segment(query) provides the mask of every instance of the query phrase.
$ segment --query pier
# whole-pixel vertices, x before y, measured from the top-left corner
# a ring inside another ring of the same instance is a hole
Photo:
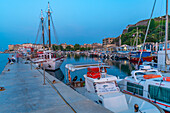
[[[1,106],[0,113],[21,112],[20,113],[24,112],[49,113],[75,113],[73,112],[82,113],[112,113],[109,110],[93,102],[75,91],[54,77],[45,72],[45,81],[46,85],[44,85],[43,72],[43,70],[39,69],[37,69],[33,66],[31,70],[31,65],[29,64],[20,63],[20,64],[15,63],[11,65],[8,63],[0,76],[0,87],[4,87],[5,89],[4,91],[0,91],[0,100],[1,98],[0,104]],[[55,80],[55,83],[52,83],[53,80]]]

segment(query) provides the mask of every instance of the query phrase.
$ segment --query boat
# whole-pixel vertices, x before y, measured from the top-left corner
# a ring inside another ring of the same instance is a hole
[[[32,62],[36,64],[38,67],[42,67],[43,69],[46,68],[44,69],[54,71],[58,69],[59,69],[64,60],[64,56],[57,58],[56,56],[56,52],[48,50],[44,51],[38,51],[37,54],[37,58],[33,59],[32,58]]]
[[[120,80],[119,78],[118,80],[116,76],[110,75],[105,72],[107,72],[106,68],[110,67],[102,63],[99,64],[86,64],[80,65],[66,64],[66,66],[65,66],[68,70],[68,74],[70,84],[72,81],[71,77],[70,72],[73,71],[84,69],[86,69],[88,70],[87,74],[84,75],[85,81],[85,87],[81,87],[75,88],[76,91],[85,96],[91,100],[103,106],[113,112],[118,113],[131,113],[135,112],[140,113],[148,113],[152,112],[157,113],[164,113],[164,111],[159,107],[155,104],[145,99],[139,97],[135,95],[131,95],[131,94],[125,92],[121,92],[120,89],[117,84]]]
[[[154,103],[155,103],[163,109],[168,113],[170,112],[170,84],[169,77],[167,78],[164,77],[161,72],[160,72],[156,69],[155,69],[148,65],[141,65],[139,68],[139,70],[134,70],[131,72],[131,76],[129,76],[124,79],[120,82],[119,81],[119,86],[121,90],[130,94],[136,95],[140,97],[142,97],[151,101]]]
[[[44,19],[43,14],[41,9],[41,18],[42,30],[43,46],[43,50],[41,50],[37,51],[37,57],[33,59],[32,58],[32,62],[37,64],[37,66],[41,67],[47,70],[55,71],[55,70],[59,69],[64,60],[64,56],[58,57],[57,59],[56,55],[57,53],[55,51],[51,50],[51,43],[50,28],[50,24],[51,14],[49,2],[48,3],[48,9],[47,13],[48,17],[48,26],[49,44],[48,50],[45,50],[45,46],[44,31]],[[54,25],[53,26],[54,28]]]
[[[144,61],[151,62],[153,60],[153,56],[152,56],[150,51],[146,51],[144,49],[142,53],[141,51],[130,52],[130,62],[137,63],[138,63],[140,59],[140,63],[146,62]],[[141,59],[140,57],[141,55]]]

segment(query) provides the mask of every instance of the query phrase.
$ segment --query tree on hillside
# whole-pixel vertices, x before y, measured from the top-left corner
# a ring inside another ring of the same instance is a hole
[[[86,49],[91,50],[91,48],[89,47]]]
[[[152,32],[154,30],[156,26],[155,25],[155,21],[156,20],[152,19],[150,25],[150,27],[149,27]]]
[[[59,48],[62,52],[64,50],[63,46],[60,45]]]
[[[68,51],[72,50],[71,46],[67,46],[66,49],[66,51]]]
[[[79,51],[85,51],[87,49],[83,47],[79,49],[81,50]]]
[[[55,45],[52,45],[52,48],[54,51],[59,50],[59,47]]]
[[[80,45],[79,44],[75,44],[74,47],[74,49],[75,51],[80,49]]]

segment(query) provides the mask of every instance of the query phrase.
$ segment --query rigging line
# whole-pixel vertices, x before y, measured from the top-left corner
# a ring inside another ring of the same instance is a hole
[[[39,33],[41,26],[41,21],[40,21],[37,34],[36,36],[35,45],[38,39]]]
[[[43,44],[42,39],[43,39],[42,34],[39,42],[40,45],[42,41]]]
[[[52,17],[52,14],[51,16],[52,24],[54,32],[54,36],[57,44],[58,44],[58,40],[56,31],[54,25]]]
[[[149,21],[147,28],[147,29],[144,40],[142,50],[140,54],[140,59],[139,57],[138,65],[139,65],[141,58],[144,47],[144,46],[147,36],[149,30],[150,24],[153,14],[155,8],[156,2],[156,0],[154,2],[154,3],[151,15]]]

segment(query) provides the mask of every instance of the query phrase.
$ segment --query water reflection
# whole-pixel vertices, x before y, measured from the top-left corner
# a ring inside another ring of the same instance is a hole
[[[114,67],[118,69],[119,69],[119,74],[118,76],[122,77],[119,75],[123,74],[125,74],[122,76],[126,76],[124,75],[129,76],[132,70],[134,70],[134,66],[127,60],[116,60],[118,61],[114,60],[103,60],[103,62],[108,64],[109,66]]]
[[[69,54],[71,55],[67,55],[67,57],[64,61],[60,68],[61,69],[54,72],[48,72],[57,78],[58,77],[63,79],[61,80],[65,83],[69,82],[68,81],[67,74],[67,70],[65,69],[65,65],[68,64],[74,64],[91,63],[95,63],[99,61],[106,63],[111,67],[108,70],[107,68],[107,73],[114,76],[120,76],[118,77],[123,78],[129,75],[130,75],[131,71],[135,68],[134,67],[128,60],[117,60],[119,61],[113,60],[103,59],[95,58],[91,58],[84,55],[74,54]],[[72,80],[75,76],[78,76],[78,79],[76,80],[80,80],[81,77],[84,81],[84,79],[83,75],[87,73],[87,69],[82,69],[84,70],[80,70],[73,72],[71,72],[71,76]]]
[[[80,55],[79,54],[75,54],[74,57],[75,61],[79,61],[80,59]],[[83,57],[83,56],[82,55],[82,57]]]
[[[47,71],[49,74],[55,77],[59,80],[63,82],[64,82],[64,75],[62,71],[60,70],[62,69],[59,69],[55,71]]]

